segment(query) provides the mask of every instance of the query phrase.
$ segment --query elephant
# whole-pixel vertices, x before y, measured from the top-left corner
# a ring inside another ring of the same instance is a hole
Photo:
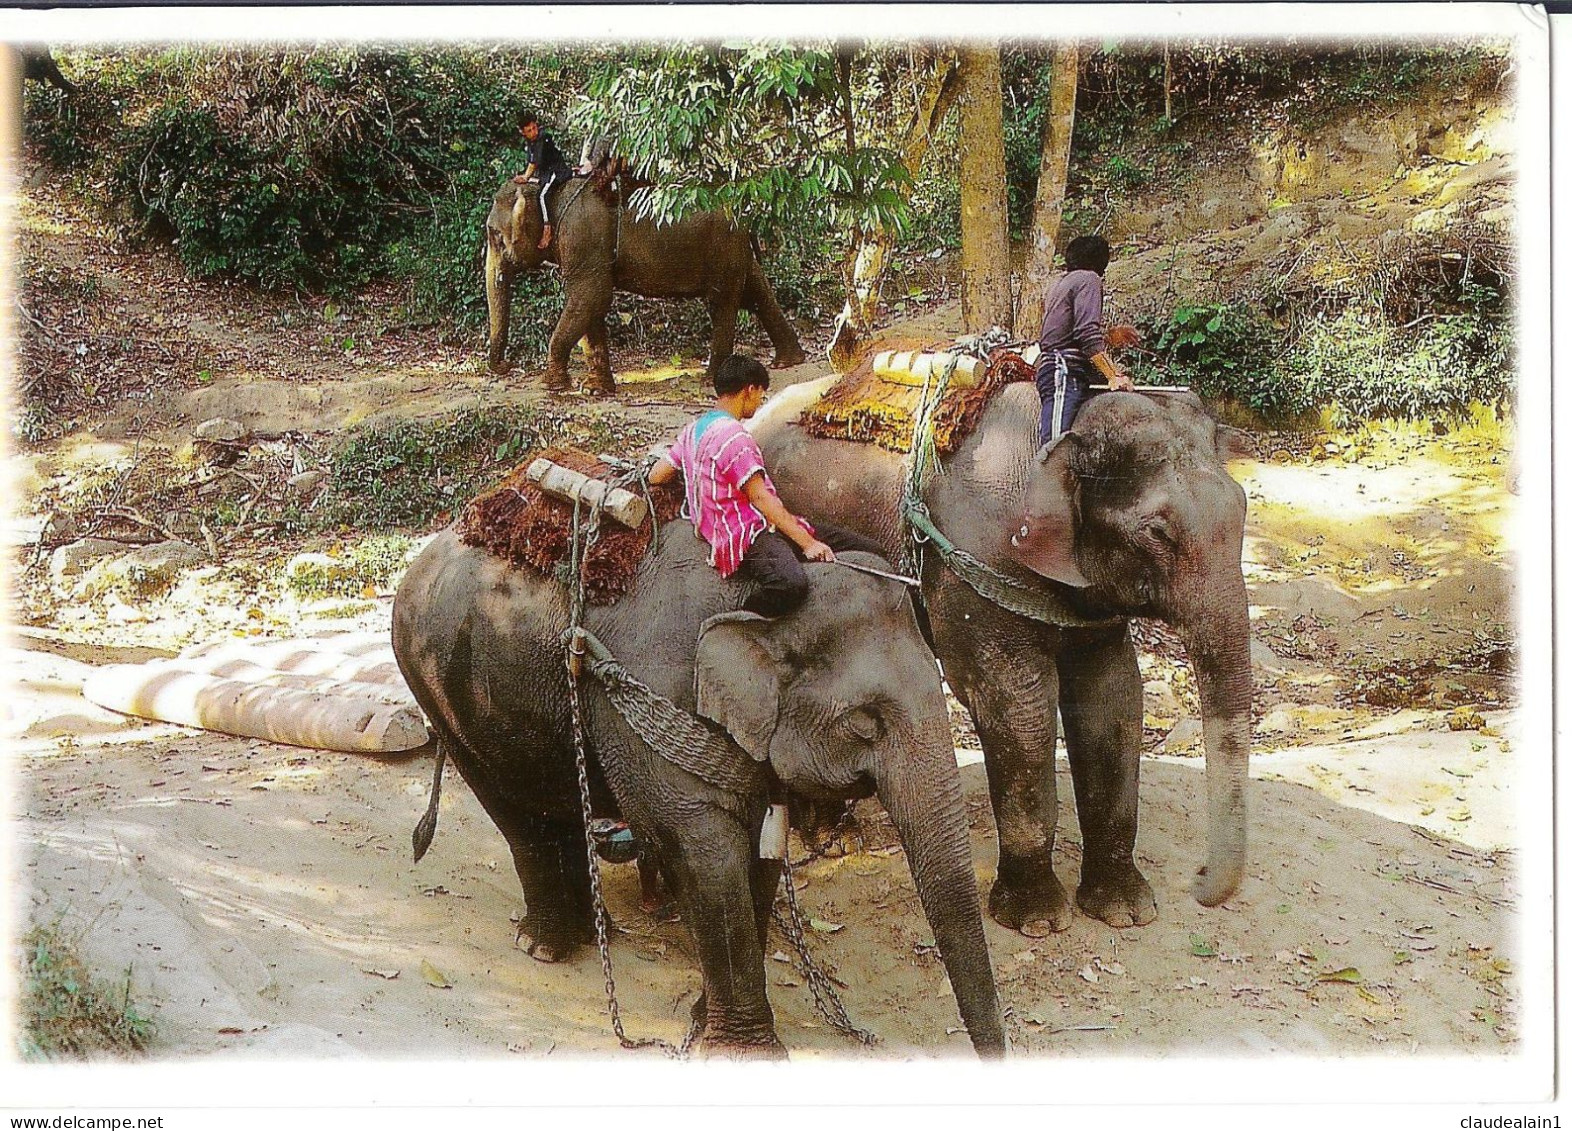
[[[663,225],[638,217],[592,190],[586,178],[576,177],[552,189],[553,238],[547,250],[537,247],[542,229],[538,187],[506,182],[497,192],[485,226],[485,281],[489,315],[489,361],[492,372],[505,372],[512,280],[520,272],[554,262],[561,270],[565,304],[549,343],[544,386],[559,391],[569,387],[568,360],[574,345],[587,338],[589,348],[587,388],[598,393],[614,392],[605,321],[615,289],[655,298],[704,298],[713,322],[708,374],[733,351],[738,309],[749,309],[761,322],[775,349],[773,368],[797,366],[806,358],[793,327],[783,314],[759,262],[750,235],[713,211]]]
[[[1144,693],[1126,618],[1155,617],[1172,625],[1183,640],[1198,681],[1206,762],[1208,850],[1192,892],[1202,905],[1217,906],[1237,890],[1245,864],[1245,794],[1250,746],[1251,679],[1248,604],[1241,563],[1246,500],[1224,463],[1251,450],[1245,434],[1215,424],[1194,396],[1106,392],[1089,400],[1064,440],[1043,455],[1038,450],[1039,399],[1031,385],[1015,384],[996,392],[975,428],[935,475],[925,498],[935,526],[955,545],[1061,603],[1079,623],[1049,624],[1007,611],[962,581],[931,548],[924,554],[920,594],[945,679],[971,716],[981,741],[999,838],[999,864],[988,907],[996,922],[1035,937],[1068,927],[1072,911],[1051,866],[1058,813],[1055,776],[1056,712],[1061,717],[1084,846],[1076,903],[1084,913],[1118,927],[1145,925],[1157,916],[1154,893],[1134,861]],[[902,457],[872,445],[815,437],[791,423],[833,378],[793,386],[760,412],[752,426],[786,506],[867,534],[897,561],[905,535],[900,517],[905,478]]]
[[[766,993],[764,944],[782,863],[760,857],[760,833],[775,788],[819,804],[877,794],[898,831],[965,1026],[979,1056],[1001,1057],[1005,1047],[999,1001],[990,963],[950,728],[936,665],[920,634],[906,586],[829,563],[808,565],[809,595],[797,611],[771,620],[740,609],[752,583],[721,579],[686,519],[663,525],[656,546],[640,561],[629,591],[613,605],[587,605],[582,623],[637,678],[682,710],[722,726],[746,780],[740,785],[708,781],[681,767],[631,728],[587,672],[580,692],[589,784],[596,816],[619,815],[654,853],[695,945],[704,985],[693,1015],[703,1026],[701,1053],[732,1057],[784,1058]],[[450,528],[413,561],[394,599],[392,636],[398,665],[446,750],[510,846],[527,905],[519,930],[519,945],[538,960],[559,961],[596,935],[576,765],[572,700],[561,640],[571,616],[567,588],[466,544]],[[842,559],[889,570],[873,555],[848,553]]]
[[[17,50],[21,60],[24,81],[48,82],[67,95],[74,95],[78,88],[62,74],[50,50],[46,45],[18,45]]]

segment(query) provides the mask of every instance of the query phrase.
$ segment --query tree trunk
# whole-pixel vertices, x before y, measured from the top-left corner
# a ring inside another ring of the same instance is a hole
[[[1062,215],[1073,129],[1078,67],[1078,47],[1073,43],[1062,43],[1056,47],[1053,57],[1049,96],[1049,112],[1045,123],[1031,237],[1031,250],[1022,281],[1017,325],[1024,334],[1037,335],[1042,321],[1044,302],[1054,268],[1055,249]]]
[[[960,180],[962,263],[962,317],[966,332],[982,332],[995,325],[1013,328],[1007,184],[1004,150],[1001,65],[998,44],[974,44],[961,48],[961,159],[957,174]]]
[[[880,227],[856,233],[843,262],[843,277],[847,296],[828,352],[835,370],[845,373],[855,361],[858,341],[872,331],[877,312],[880,288],[896,233]],[[945,53],[937,58],[903,142],[903,161],[911,180],[901,191],[908,199],[932,140],[955,102],[959,89],[957,62],[953,54]]]

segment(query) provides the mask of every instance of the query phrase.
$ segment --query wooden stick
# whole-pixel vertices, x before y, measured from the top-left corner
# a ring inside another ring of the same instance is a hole
[[[600,504],[604,512],[631,529],[639,528],[648,516],[648,506],[645,500],[622,488],[614,488],[602,481],[539,457],[527,468],[526,477],[546,494],[567,502],[580,501],[590,506]]]

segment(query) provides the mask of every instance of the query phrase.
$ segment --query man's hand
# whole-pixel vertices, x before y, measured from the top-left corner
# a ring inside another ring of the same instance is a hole
[[[809,561],[831,563],[836,560],[833,550],[826,544],[814,538],[803,550],[804,557]]]
[[[659,486],[672,482],[678,477],[679,471],[665,453],[653,457],[654,461],[648,473],[648,482],[653,486]]]
[[[514,183],[518,185],[523,185],[529,182],[527,175],[522,173],[516,175],[512,178]]]
[[[1133,382],[1127,373],[1113,361],[1107,352],[1103,351],[1096,354],[1090,359],[1094,367],[1106,380],[1110,389],[1114,391],[1130,391],[1133,387]]]

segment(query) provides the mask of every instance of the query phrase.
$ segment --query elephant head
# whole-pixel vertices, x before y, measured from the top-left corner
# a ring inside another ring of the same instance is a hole
[[[536,269],[555,255],[553,250],[540,250],[537,245],[543,228],[537,184],[516,185],[510,180],[498,190],[486,222],[485,283],[489,316],[489,357],[491,370],[501,372],[506,368],[505,355],[509,332],[512,278],[520,271]]]
[[[1211,907],[1231,896],[1241,880],[1245,856],[1245,797],[1250,741],[1251,678],[1248,604],[1241,563],[1246,501],[1242,488],[1226,473],[1225,461],[1251,452],[1247,437],[1208,418],[1194,398],[1109,394],[1091,399],[1071,430],[1032,470],[1026,494],[1026,523],[1013,540],[1015,558],[1039,574],[1079,588],[1098,605],[1124,615],[1158,618],[1173,625],[1184,641],[1195,673],[1202,707],[1208,798],[1208,859],[1195,885],[1196,899]]]
[[[981,1055],[1003,1055],[1004,1045],[1001,1016],[984,934],[956,760],[939,674],[919,632],[910,600],[900,584],[873,580],[834,564],[808,565],[812,582],[807,602],[794,614],[771,621],[746,612],[720,614],[705,621],[698,644],[695,677],[698,712],[723,726],[751,756],[768,764],[791,792],[814,799],[845,799],[877,793],[901,837],[914,880],[974,1046]],[[887,568],[882,559],[853,553],[842,558]]]

